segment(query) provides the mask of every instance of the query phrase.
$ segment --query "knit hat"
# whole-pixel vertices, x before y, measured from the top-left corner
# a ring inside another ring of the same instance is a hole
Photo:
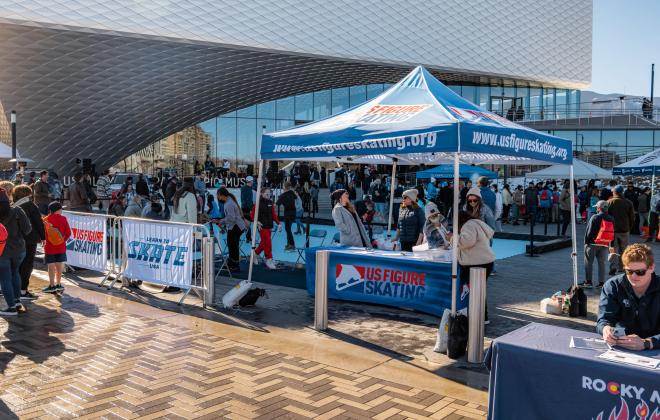
[[[402,197],[402,198],[409,197],[412,201],[416,201],[417,200],[418,192],[419,194],[418,190],[413,188],[414,189],[410,189],[403,192]]]
[[[4,189],[0,189],[0,202],[5,202],[9,203],[9,201],[10,201],[6,191]]]
[[[331,200],[334,202],[339,201],[342,195],[347,192],[345,189],[336,189],[330,196]]]
[[[425,217],[428,219],[431,215],[439,212],[437,205],[434,202],[430,201],[426,204],[424,211],[425,211]]]
[[[62,205],[58,202],[56,201],[52,201],[48,206],[48,210],[50,214],[57,212],[57,211],[62,209]]]
[[[480,199],[482,198],[481,194],[480,189],[479,187],[473,187],[471,188],[470,188],[466,196],[466,197],[472,195],[479,197]]]

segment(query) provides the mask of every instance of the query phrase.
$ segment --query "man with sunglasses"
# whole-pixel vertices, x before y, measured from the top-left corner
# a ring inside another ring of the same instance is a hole
[[[613,346],[618,346],[631,350],[647,350],[660,348],[660,278],[654,274],[655,267],[653,253],[647,245],[639,244],[633,244],[626,248],[622,256],[624,274],[616,276],[607,281],[601,292],[597,325],[597,331],[607,343]]]

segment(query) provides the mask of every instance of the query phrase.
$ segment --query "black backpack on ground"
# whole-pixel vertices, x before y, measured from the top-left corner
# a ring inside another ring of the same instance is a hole
[[[569,300],[569,317],[587,317],[587,297],[585,293],[583,288],[578,286],[571,286],[567,291],[567,297]]]
[[[243,307],[248,306],[254,306],[256,302],[259,298],[263,296],[267,296],[266,290],[261,288],[251,288],[239,301],[239,306]]]
[[[448,328],[447,355],[450,359],[457,359],[465,355],[468,341],[468,319],[465,315],[457,314],[455,316],[449,315]]]

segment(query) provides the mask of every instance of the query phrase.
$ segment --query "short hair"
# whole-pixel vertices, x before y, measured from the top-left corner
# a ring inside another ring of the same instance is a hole
[[[637,243],[628,246],[624,251],[621,258],[624,266],[628,266],[629,263],[644,262],[647,267],[649,267],[654,264],[654,258],[652,250],[649,246],[644,244]]]
[[[42,170],[44,171],[41,171],[39,175],[41,176],[39,177],[43,177],[44,175],[48,175],[48,171],[46,170]]]
[[[14,188],[12,193],[13,201],[15,202],[25,197],[28,197],[32,195],[32,190],[30,186],[26,185],[19,185],[15,187]]]
[[[478,184],[482,186],[488,186],[489,182],[488,178],[484,176],[481,176],[478,180]]]
[[[12,195],[13,190],[15,186],[15,184],[10,181],[0,181],[0,189],[4,189],[7,194],[7,195],[11,197]]]

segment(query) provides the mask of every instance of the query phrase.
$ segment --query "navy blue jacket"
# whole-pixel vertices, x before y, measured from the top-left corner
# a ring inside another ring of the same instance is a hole
[[[660,278],[654,272],[650,285],[646,292],[641,298],[637,298],[625,274],[618,275],[608,280],[603,287],[600,299],[597,327],[597,332],[602,335],[603,328],[608,325],[614,327],[624,327],[627,334],[636,334],[642,338],[652,338],[654,349],[660,349]]]
[[[613,224],[614,220],[613,217],[606,213],[599,213],[592,216],[589,221],[586,229],[585,236],[585,244],[593,244],[597,236],[600,229],[601,221],[604,219],[612,222]]]

